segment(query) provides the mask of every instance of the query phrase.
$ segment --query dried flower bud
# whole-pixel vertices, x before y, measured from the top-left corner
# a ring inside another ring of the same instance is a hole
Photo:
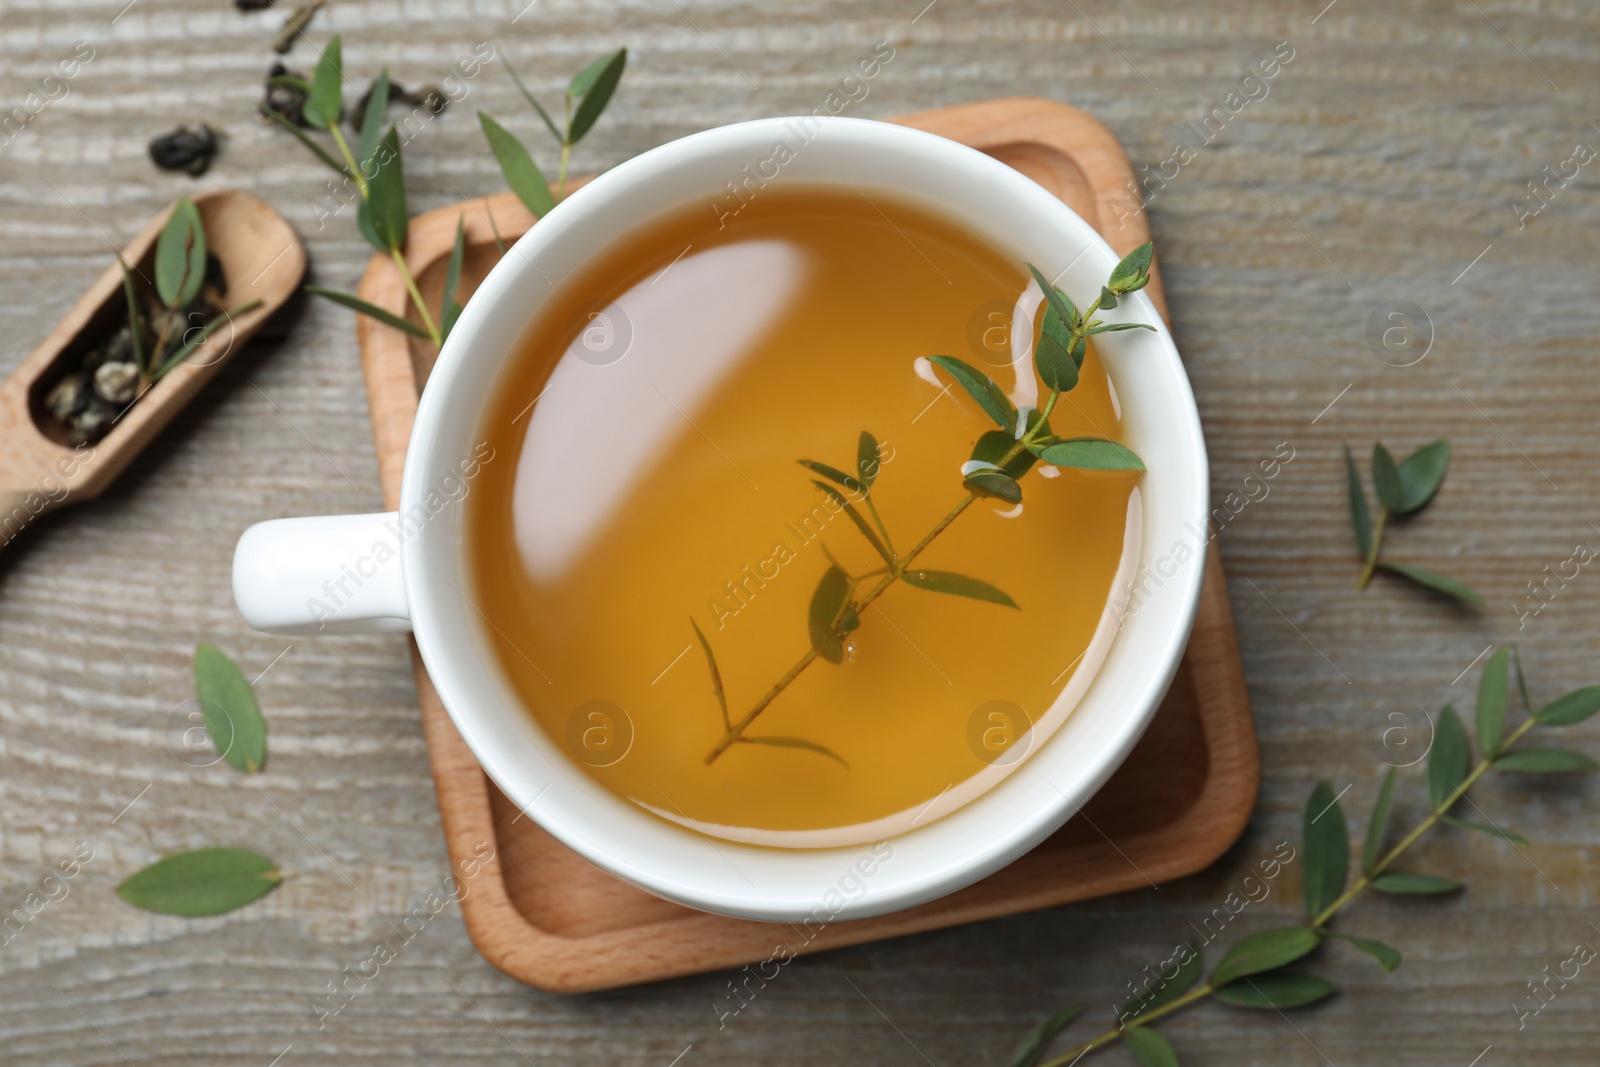
[[[101,365],[94,373],[94,391],[100,399],[112,404],[126,404],[134,398],[139,384],[139,369],[134,362],[109,362]]]
[[[264,10],[273,6],[275,0],[235,0],[235,6],[241,11],[253,11]]]
[[[154,139],[149,143],[149,154],[156,166],[167,171],[185,171],[192,177],[199,177],[207,171],[219,147],[219,133],[211,127],[203,125],[197,129],[182,126],[170,133]]]

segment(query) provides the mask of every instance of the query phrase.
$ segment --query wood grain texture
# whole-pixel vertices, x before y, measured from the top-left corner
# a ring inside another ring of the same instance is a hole
[[[1237,840],[1254,805],[1260,776],[1254,730],[1221,563],[1212,545],[1192,638],[1181,670],[1136,750],[1075,820],[1005,870],[942,899],[891,915],[847,923],[806,923],[791,929],[693,912],[621,883],[559,843],[505,798],[476,765],[415,654],[419,701],[453,869],[470,877],[470,892],[459,899],[469,934],[485,958],[507,974],[548,991],[595,991],[729,967],[768,969],[776,951],[785,958],[1068,903],[1166,881],[1204,869]],[[920,112],[893,120],[977,147],[1016,166],[1108,234],[1123,255],[1150,238],[1145,218],[1136,217],[1113,229],[1114,205],[1134,175],[1130,162],[1105,126],[1077,108],[1038,98],[1011,98]],[[459,231],[464,247],[457,297],[466,302],[510,242],[534,223],[513,193],[430,210],[412,221],[406,248],[407,262],[428,307],[441,307],[445,275]],[[404,455],[420,389],[438,354],[432,344],[364,318],[358,330],[386,507],[398,506]],[[404,277],[390,257],[374,254],[358,290],[362,298],[394,315],[418,320]],[[1157,261],[1147,288],[1163,318],[1167,313]]]
[[[1600,582],[1588,568],[1518,629],[1528,585],[1599,536],[1600,440],[1595,437],[1599,200],[1591,165],[1522,225],[1509,205],[1598,132],[1600,12],[1574,2],[1218,3],[867,3],[863,0],[637,3],[499,0],[332,0],[310,32],[313,45],[344,32],[352,98],[383,65],[404,83],[438,82],[483,39],[548,97],[587,59],[626,43],[633,62],[612,108],[581,146],[576,166],[592,170],[706,125],[815,108],[880,38],[897,53],[848,113],[876,117],[1007,95],[1044,95],[1088,109],[1153,172],[1283,39],[1296,55],[1155,197],[1149,209],[1174,319],[1207,430],[1217,505],[1283,441],[1296,457],[1220,534],[1266,773],[1259,806],[1243,841],[1204,874],[1161,888],[796,960],[719,1030],[730,972],[575,998],[531,992],[480,960],[453,908],[433,920],[322,1030],[311,1003],[440,884],[447,866],[405,643],[395,637],[292,643],[248,632],[226,596],[232,543],[252,520],[382,506],[350,313],[309,303],[287,339],[242,353],[100,500],[44,518],[0,555],[0,911],[18,907],[55,862],[89,840],[96,858],[0,952],[0,1056],[25,1065],[236,1064],[354,1063],[617,1064],[723,1063],[1002,1063],[1025,1027],[1066,1002],[1106,1019],[1128,981],[1166,957],[1297,825],[1309,786],[1325,776],[1363,818],[1385,766],[1389,712],[1411,715],[1408,744],[1425,744],[1416,709],[1469,703],[1475,674],[1451,683],[1491,641],[1518,640],[1537,698],[1599,680]],[[324,168],[253,116],[277,12],[242,15],[220,0],[0,0],[0,123],[83,40],[96,54],[0,150],[0,285],[11,327],[2,371],[18,366],[148,219],[182,191],[235,185],[278,207],[306,238],[318,283],[353,287],[369,256],[347,212],[329,218]],[[1471,1064],[1558,1065],[1592,1063],[1600,1032],[1592,967],[1518,1030],[1527,983],[1589,941],[1600,866],[1599,784],[1493,778],[1473,794],[1486,813],[1535,841],[1524,849],[1447,830],[1425,846],[1416,866],[1467,877],[1459,900],[1363,900],[1342,927],[1401,946],[1408,958],[1393,976],[1339,945],[1318,965],[1345,993],[1293,1020],[1206,1007],[1166,1028],[1188,1065]],[[1408,448],[1444,434],[1456,444],[1456,464],[1437,502],[1393,537],[1393,558],[1451,570],[1486,593],[1491,609],[1470,617],[1387,581],[1357,594],[1338,444]],[[253,673],[274,664],[258,686],[272,729],[268,770],[257,779],[181,763],[168,751],[168,717],[193,695],[188,660],[198,639],[215,639]],[[208,843],[250,844],[300,873],[257,907],[192,923],[134,913],[111,894],[115,883],[161,853]],[[482,106],[534,144],[540,125],[493,63],[457,107],[419,131],[406,156],[415,210],[502,188],[471,112]],[[1437,336],[1426,360],[1404,369],[1378,361],[1365,341],[1369,315],[1391,298],[1423,306]],[[228,131],[217,169],[198,182],[152,170],[143,142],[183,121]],[[1294,866],[1224,936],[1290,920],[1298,910]],[[1416,817],[1421,786],[1411,771],[1399,815]],[[1600,729],[1585,727],[1568,743],[1600,755]]]

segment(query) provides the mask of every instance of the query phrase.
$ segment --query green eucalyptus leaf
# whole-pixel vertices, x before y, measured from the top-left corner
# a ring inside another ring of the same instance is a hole
[[[1398,467],[1388,449],[1381,442],[1374,445],[1372,464],[1372,471],[1375,491],[1379,500],[1389,511],[1399,513],[1404,497]]]
[[[157,242],[155,257],[155,280],[158,296],[169,309],[186,308],[198,295],[205,279],[207,256],[206,235],[199,211],[193,201],[186,197],[180,199],[172,210]]]
[[[1400,486],[1400,507],[1391,509],[1402,515],[1410,514],[1422,508],[1436,493],[1449,467],[1451,452],[1448,440],[1439,440],[1419,448],[1400,464],[1398,471]]]
[[[1436,592],[1476,607],[1483,607],[1486,603],[1481,596],[1463,583],[1447,576],[1418,567],[1379,560],[1378,568],[1402,577]]]
[[[725,728],[731,729],[731,721],[725,692],[719,669],[710,643],[692,616],[690,622],[707,661],[715,696],[718,702]]]
[[[919,569],[907,569],[902,576],[907,583],[921,589],[979,600],[1018,609],[1016,602],[1007,594],[993,585],[978,579],[946,571]]]
[[[307,122],[318,129],[328,129],[337,125],[342,111],[341,95],[342,89],[342,61],[341,38],[336,34],[324,50],[314,73],[311,92],[302,108],[302,112]]]
[[[478,115],[480,124],[510,188],[536,218],[541,218],[554,208],[554,201],[548,183],[526,148],[487,113],[480,111]]]
[[[262,770],[266,756],[266,726],[250,683],[232,660],[213,644],[201,643],[196,648],[193,667],[197,694],[207,731],[218,752],[230,765],[243,772],[252,773]]]
[[[1352,525],[1360,555],[1363,560],[1370,554],[1372,534],[1370,513],[1364,489],[1359,472],[1349,447],[1345,445],[1343,449],[1348,474],[1348,496]]]
[[[1402,955],[1398,950],[1382,942],[1346,934],[1336,934],[1336,935],[1375,959],[1386,973],[1391,973],[1396,970],[1402,961]]]
[[[1509,687],[1508,678],[1509,648],[1501,648],[1490,658],[1481,675],[1476,710],[1476,727],[1478,748],[1486,758],[1493,758],[1499,751],[1503,736]]]
[[[1337,987],[1317,976],[1289,973],[1263,975],[1238,981],[1217,991],[1213,997],[1221,1003],[1236,1007],[1255,1009],[1289,1009],[1309,1005],[1337,992]]]
[[[460,276],[464,260],[466,243],[464,227],[464,214],[458,217],[458,225],[449,260],[441,302],[440,327],[441,339],[447,339],[463,309],[457,298]]]
[[[1435,724],[1434,739],[1428,755],[1427,769],[1430,803],[1433,808],[1440,809],[1453,802],[1452,795],[1465,779],[1469,769],[1470,747],[1463,725],[1452,707],[1447,706],[1441,710]]]
[[[1065,392],[1071,391],[1078,384],[1080,367],[1078,360],[1074,359],[1068,348],[1048,330],[1040,333],[1034,352],[1035,367],[1043,383],[1050,389]]]
[[[514,83],[523,96],[534,109],[544,122],[558,144],[563,143],[565,139],[563,133],[556,125],[551,117],[530,92],[515,72],[507,65],[507,70]]]
[[[864,495],[867,488],[858,479],[832,466],[816,461],[806,459],[796,460],[801,466],[834,482],[855,494]]]
[[[170,915],[193,917],[217,915],[237,909],[263,896],[283,879],[274,862],[244,848],[211,847],[170,855],[134,874],[117,887],[117,894],[128,903],[145,910]]]
[[[813,480],[813,484],[833,500],[844,512],[884,561],[892,567],[896,562],[894,557],[876,533],[850,501],[831,486],[823,482]]]
[[[851,601],[853,586],[848,575],[838,565],[831,565],[821,578],[811,600],[808,613],[808,631],[813,649],[830,663],[838,664],[843,661],[844,650],[843,645],[844,633],[841,629],[841,621]]]
[[[857,462],[857,474],[861,482],[869,489],[876,479],[880,469],[881,461],[880,445],[870,432],[863,430],[858,439]]]
[[[1180,946],[1176,972],[1167,980],[1159,970],[1156,976],[1162,983],[1145,996],[1137,996],[1125,1002],[1117,1011],[1118,1026],[1124,1025],[1175,1000],[1197,984],[1204,972],[1204,962],[1201,947],[1187,942]]]
[[[1051,441],[1037,454],[1044,462],[1055,466],[1081,469],[1146,471],[1141,459],[1124,445],[1108,440],[1088,437]]]
[[[1454,892],[1464,888],[1459,882],[1436,876],[1417,873],[1391,870],[1378,875],[1371,882],[1372,887],[1384,893],[1403,895],[1430,895]]]
[[[1116,265],[1111,274],[1107,287],[1117,294],[1131,292],[1142,288],[1149,282],[1149,272],[1153,257],[1153,242],[1146,242],[1133,250]]]
[[[1102,309],[1115,309],[1118,305],[1118,297],[1108,287],[1102,287],[1099,304]]]
[[[428,332],[419,325],[350,294],[337,290],[314,286],[306,286],[305,291],[325,298],[382,322],[387,325],[424,339],[430,339]]]
[[[1518,688],[1524,712],[1531,717],[1534,711],[1523,671],[1519,653],[1515,646],[1511,646],[1512,656]]]
[[[624,48],[592,64],[575,76],[568,88],[568,97],[580,100],[567,131],[566,144],[576,145],[593,126],[607,105],[623,74],[626,64],[627,52]]]
[[[1041,1022],[1026,1035],[1013,1054],[1007,1067],[1037,1067],[1053,1041],[1068,1025],[1082,1013],[1082,1008],[1070,1007],[1055,1013]]]
[[[1583,722],[1600,710],[1600,686],[1588,686],[1568,693],[1541,708],[1533,717],[1541,724],[1549,726],[1567,726]]]
[[[970,455],[972,461],[1000,466],[1000,461],[1016,443],[1016,438],[1004,431],[992,430],[981,434]],[[1022,478],[1034,465],[1035,457],[1030,451],[1024,450],[999,469],[1015,480]]]
[[[369,94],[359,134],[357,163],[365,176],[370,176],[368,164],[377,150],[381,139],[390,97],[390,81],[385,68]]]
[[[1112,332],[1119,332],[1140,329],[1155,332],[1155,327],[1151,325],[1142,323],[1102,323],[1088,328],[1085,332],[1086,337]]]
[[[400,145],[397,130],[391,125],[370,162],[373,174],[368,182],[366,199],[373,234],[383,243],[383,251],[394,252],[404,249],[408,234],[408,210]]]
[[[1491,825],[1472,822],[1447,815],[1441,817],[1441,821],[1458,828],[1470,830],[1511,842],[1524,845],[1528,844],[1527,839],[1518,833],[1501,829]]]
[[[955,357],[937,355],[929,357],[930,362],[943,369],[968,393],[1001,429],[1013,433],[1017,423],[1017,412],[1004,391],[983,372]]]
[[[1179,1067],[1179,1062],[1175,1051],[1169,1042],[1157,1032],[1141,1026],[1123,1028],[1122,1035],[1123,1043],[1143,1067]]]
[[[1022,490],[1017,481],[1000,470],[977,470],[965,477],[964,484],[968,489],[981,495],[997,498],[1015,504],[1022,501]]]
[[[741,735],[738,740],[743,743],[804,750],[816,753],[836,761],[848,770],[849,764],[835,752],[820,744],[796,737],[780,736],[761,736]]]
[[[1304,815],[1303,830],[1303,845],[1305,860],[1303,891],[1307,915],[1314,919],[1333,903],[1343,891],[1347,876],[1349,841],[1344,815],[1330,785],[1326,781],[1318,783],[1309,796]]]
[[[1375,867],[1380,856],[1390,817],[1398,768],[1391,766],[1385,778],[1371,815],[1363,852],[1363,873],[1370,875]]]
[[[1543,748],[1525,748],[1511,751],[1495,759],[1492,764],[1497,770],[1531,773],[1559,773],[1589,771],[1597,768],[1595,762],[1583,754],[1566,750]]]
[[[1039,286],[1043,296],[1060,321],[1069,327],[1077,325],[1080,321],[1080,316],[1075,306],[1063,292],[1051,283],[1037,267],[1028,262],[1027,268]]]
[[[1321,934],[1307,926],[1292,926],[1261,931],[1246,937],[1234,945],[1213,971],[1210,980],[1211,984],[1220,988],[1246,976],[1277,969],[1308,954],[1321,943]]]

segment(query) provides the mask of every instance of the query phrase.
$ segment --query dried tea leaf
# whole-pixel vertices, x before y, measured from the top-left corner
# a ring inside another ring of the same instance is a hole
[[[1304,814],[1303,847],[1305,855],[1304,898],[1307,915],[1315,919],[1336,900],[1343,891],[1347,877],[1349,842],[1344,814],[1330,785],[1325,781],[1317,784],[1310,794]]]
[[[1018,609],[1016,602],[1008,595],[996,587],[978,579],[946,571],[915,569],[907,569],[902,576],[907,583],[915,587],[945,594],[970,598]]]
[[[206,124],[196,128],[181,126],[167,134],[156,137],[149,142],[148,153],[153,163],[162,170],[183,172],[198,178],[207,172],[220,146],[219,132]]]
[[[1315,976],[1289,973],[1277,973],[1243,979],[1217,991],[1214,996],[1219,1002],[1236,1007],[1255,1009],[1286,1009],[1309,1005],[1337,992],[1337,988],[1325,980]]]
[[[1470,746],[1463,725],[1452,707],[1447,706],[1441,710],[1435,725],[1434,741],[1428,755],[1427,769],[1430,803],[1434,809],[1443,809],[1453,802],[1452,797],[1467,775],[1470,755]]]
[[[221,327],[231,324],[234,318],[260,307],[263,303],[258,298],[224,311],[197,328],[185,332],[183,344],[149,377],[152,382],[159,381],[168,373],[184,362]]]
[[[282,875],[274,862],[244,848],[212,847],[174,854],[155,863],[134,874],[117,887],[117,894],[125,901],[144,910],[177,916],[194,917],[217,915],[237,909],[261,897],[280,883]]]
[[[304,5],[291,13],[273,39],[271,47],[277,54],[286,54],[291,50],[294,44],[309,26],[319,9],[323,6],[324,0],[312,0],[312,2]]]
[[[554,208],[554,200],[544,176],[524,146],[488,114],[480,111],[478,115],[480,124],[510,188],[536,218],[542,217]]]
[[[213,644],[201,643],[196,648],[194,662],[196,694],[201,706],[207,732],[220,755],[233,767],[248,774],[261,771],[266,757],[266,726],[250,683],[232,660]]]
[[[1499,770],[1530,773],[1563,773],[1596,770],[1596,762],[1580,753],[1565,750],[1544,748],[1516,749],[1493,760],[1494,767]]]
[[[568,88],[568,98],[580,100],[568,127],[565,144],[576,145],[592,127],[606,107],[622,76],[626,65],[627,52],[625,48],[591,64],[574,77]]]
[[[1210,983],[1218,987],[1225,986],[1242,977],[1276,969],[1307,955],[1321,943],[1321,934],[1307,926],[1293,926],[1262,931],[1249,935],[1233,946],[1211,974]]]
[[[1007,1067],[1036,1067],[1056,1037],[1076,1018],[1082,1013],[1082,1008],[1071,1007],[1062,1010],[1045,1019],[1026,1035],[1013,1054]]]

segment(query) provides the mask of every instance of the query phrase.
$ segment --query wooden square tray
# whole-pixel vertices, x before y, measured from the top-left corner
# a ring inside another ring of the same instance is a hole
[[[809,940],[790,926],[712,916],[665,901],[617,880],[564,847],[526,817],[489,781],[449,719],[413,646],[412,654],[421,711],[449,853],[458,866],[490,848],[494,858],[479,869],[461,906],[469,933],[483,957],[510,976],[543,989],[574,992],[609,988],[766,960],[784,943],[797,954],[913,933],[1092,898],[1187,875],[1205,868],[1238,838],[1253,808],[1259,776],[1256,740],[1220,558],[1213,542],[1192,638],[1172,688],[1132,755],[1081,813],[1025,857],[964,890],[901,913],[829,925]],[[1129,215],[1133,170],[1112,132],[1078,108],[1040,99],[1005,99],[929,111],[893,120],[974,146],[1029,175],[1096,226],[1120,255],[1150,238],[1144,214]],[[436,353],[431,346],[362,317],[358,330],[385,505],[397,507],[403,462],[420,392]],[[509,242],[535,221],[510,193],[433,210],[412,220],[407,255],[427,302],[437,308],[458,218],[464,217],[469,245],[460,292],[471,293],[497,259],[494,232]],[[391,261],[375,255],[362,281],[362,297],[397,314],[409,313],[403,282]],[[1153,270],[1149,293],[1166,316],[1159,275]]]

